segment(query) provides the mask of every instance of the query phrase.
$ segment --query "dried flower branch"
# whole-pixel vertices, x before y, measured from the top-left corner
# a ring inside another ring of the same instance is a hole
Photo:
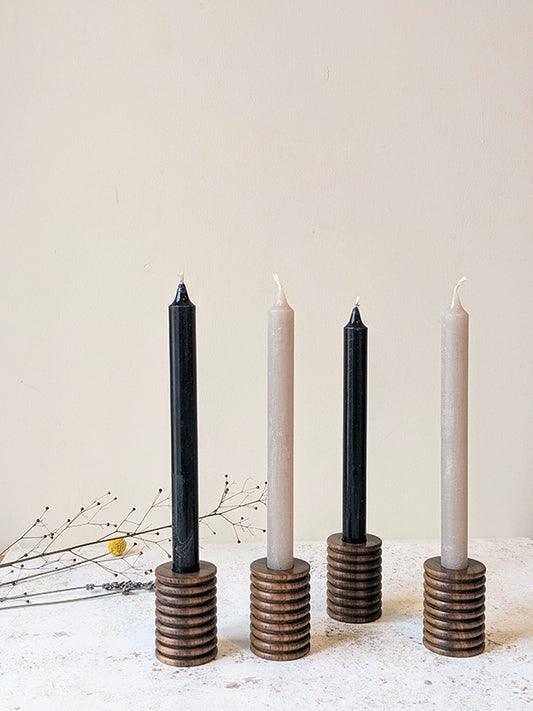
[[[234,517],[235,512],[250,511],[257,511],[260,506],[266,506],[266,481],[262,486],[250,484],[250,479],[246,480],[240,488],[236,488],[235,482],[230,482],[227,475],[225,475],[224,487],[217,506],[210,512],[200,517],[200,521],[216,536],[216,531],[210,526],[210,518],[221,518],[233,527],[237,543],[241,543],[240,534],[244,533],[254,535],[259,532],[264,533],[265,529],[252,524],[246,515],[240,516],[236,521]]]
[[[56,528],[49,527],[47,519],[48,505],[38,519],[0,554],[0,603],[24,597],[29,600],[29,594],[26,590],[23,596],[14,596],[15,588],[39,581],[43,577],[91,563],[115,577],[125,576],[141,571],[147,576],[154,571],[140,565],[141,556],[148,549],[158,548],[170,559],[170,524],[156,522],[158,515],[168,521],[169,495],[159,489],[152,501],[140,516],[134,506],[117,524],[105,519],[118,498],[109,492],[83,507]],[[247,480],[240,487],[225,475],[223,491],[215,508],[198,518],[215,535],[214,524],[218,519],[232,526],[238,544],[243,534],[253,535],[264,529],[252,524],[247,514],[266,504],[266,483],[261,487]],[[74,543],[71,538],[86,531],[87,527],[97,533],[88,540]],[[18,554],[19,548],[24,548],[24,554]],[[53,592],[62,592],[66,589],[58,589]]]

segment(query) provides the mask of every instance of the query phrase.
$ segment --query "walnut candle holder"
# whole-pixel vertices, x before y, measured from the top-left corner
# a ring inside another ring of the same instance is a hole
[[[455,570],[442,567],[440,557],[433,557],[424,562],[424,606],[423,643],[431,652],[452,657],[468,657],[478,655],[484,651],[485,643],[485,566],[479,561],[468,559],[468,565],[465,569]]]
[[[267,558],[261,558],[251,563],[251,597],[250,646],[253,653],[265,659],[277,661],[285,661],[297,659],[306,655],[310,649],[310,565],[301,559],[294,559],[294,566],[289,570],[274,570],[267,567]]]
[[[216,583],[216,566],[209,562],[200,561],[199,571],[191,573],[174,573],[171,561],[156,567],[155,600],[155,620],[156,656],[160,661],[170,665],[184,667],[201,665],[214,659],[217,653]]]
[[[329,536],[327,540],[327,611],[329,616],[338,621],[350,623],[367,623],[378,619],[382,613],[381,573],[382,540],[368,533],[366,543],[345,543],[340,532]]]

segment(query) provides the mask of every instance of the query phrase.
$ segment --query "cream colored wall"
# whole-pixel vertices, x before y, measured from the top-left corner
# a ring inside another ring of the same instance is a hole
[[[266,313],[276,294],[271,272],[279,271],[296,314],[296,538],[322,539],[341,528],[342,330],[357,294],[369,329],[369,530],[386,538],[439,535],[439,320],[459,276],[468,275],[462,298],[471,315],[470,518],[472,536],[532,535],[532,228],[531,105],[533,4],[529,0],[328,2],[4,1],[0,3],[2,297],[0,301],[2,348],[0,429],[2,482],[0,543],[10,540],[48,504],[60,518],[110,488],[127,504],[144,505],[157,487],[169,484],[167,310],[183,268],[197,309],[202,511],[215,503],[225,472],[237,481],[266,478]]]

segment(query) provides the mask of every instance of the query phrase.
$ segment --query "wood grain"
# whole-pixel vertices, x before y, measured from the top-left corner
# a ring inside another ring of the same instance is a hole
[[[216,580],[216,567],[211,563],[201,560],[199,572],[179,574],[174,572],[170,561],[156,568],[155,601],[155,622],[156,656],[160,661],[173,666],[185,667],[201,665],[214,659],[217,653]]]
[[[272,570],[267,567],[266,558],[255,560],[251,565],[250,646],[253,653],[262,658],[277,661],[288,661],[305,656],[310,651],[310,570],[308,562],[295,558],[293,568],[289,570]]]
[[[460,570],[451,570],[442,567],[440,557],[433,557],[424,562],[424,600],[423,641],[425,646],[433,652],[449,657],[468,657],[478,655],[484,651],[485,643],[485,566],[478,561],[469,559],[467,568]]]
[[[368,533],[366,542],[359,544],[345,543],[340,532],[327,537],[327,611],[329,616],[341,622],[354,623],[367,623],[380,618],[382,610],[382,591],[381,580],[382,540]]]

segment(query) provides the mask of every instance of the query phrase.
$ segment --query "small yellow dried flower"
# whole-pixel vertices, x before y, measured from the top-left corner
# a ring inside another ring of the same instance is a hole
[[[115,556],[121,556],[125,551],[127,546],[126,542],[124,538],[117,538],[109,541],[108,545],[108,549],[111,554]]]

